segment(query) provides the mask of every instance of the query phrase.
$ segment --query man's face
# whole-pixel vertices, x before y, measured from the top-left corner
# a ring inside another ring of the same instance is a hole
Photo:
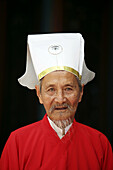
[[[39,88],[40,87],[36,86],[37,94],[39,98],[40,103],[43,104],[47,113],[47,114],[51,120],[65,120],[70,118],[73,119],[77,108],[78,103],[80,102],[83,94],[83,90],[81,91],[80,91],[77,79],[76,78],[73,74],[66,71],[54,71],[45,76],[42,81],[41,87],[41,91],[40,93]]]

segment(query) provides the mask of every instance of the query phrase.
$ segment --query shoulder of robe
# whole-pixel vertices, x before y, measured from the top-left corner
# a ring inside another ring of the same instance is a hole
[[[77,125],[79,132],[80,130],[82,134],[83,133],[85,135],[91,136],[93,140],[94,139],[100,140],[100,142],[104,145],[109,145],[110,144],[111,145],[108,139],[105,134],[104,134],[98,130],[89,126],[85,125],[81,123],[78,123],[77,121]]]
[[[23,137],[23,138],[30,135],[35,134],[37,131],[39,133],[41,131],[41,127],[42,121],[40,121],[24,126],[13,131],[11,133],[9,137],[10,138],[11,138],[15,139],[19,137]]]

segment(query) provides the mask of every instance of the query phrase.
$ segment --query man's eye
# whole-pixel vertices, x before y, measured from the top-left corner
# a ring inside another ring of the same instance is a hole
[[[69,88],[69,87],[64,90],[68,91],[72,91],[72,88]]]
[[[49,88],[48,91],[53,92],[54,90],[54,88]]]

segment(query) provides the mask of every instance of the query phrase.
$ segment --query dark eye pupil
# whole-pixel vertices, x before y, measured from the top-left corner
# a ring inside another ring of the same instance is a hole
[[[67,90],[70,90],[70,88],[67,88]]]
[[[53,46],[52,48],[55,50],[56,50],[60,47],[58,46]]]

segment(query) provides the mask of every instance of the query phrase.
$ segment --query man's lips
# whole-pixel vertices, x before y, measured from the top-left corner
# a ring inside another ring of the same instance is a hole
[[[69,104],[65,103],[61,105],[57,104],[52,106],[49,111],[51,113],[55,111],[57,112],[58,111],[64,112],[68,110],[72,111],[71,106]]]
[[[57,107],[53,110],[65,110],[69,107]]]

